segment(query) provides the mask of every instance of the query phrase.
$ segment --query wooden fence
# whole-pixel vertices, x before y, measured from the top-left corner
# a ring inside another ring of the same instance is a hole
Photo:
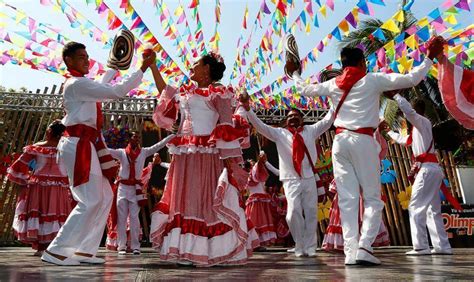
[[[54,119],[61,118],[63,114],[61,106],[57,105],[45,109],[45,101],[47,97],[24,102],[29,107],[2,107],[7,99],[12,99],[0,93],[0,161],[5,156],[18,152],[25,146],[36,142],[44,138],[46,128]],[[410,149],[394,144],[390,144],[387,158],[391,161],[397,174],[397,178],[394,184],[383,185],[382,192],[386,199],[383,217],[390,235],[392,245],[410,245],[411,243],[407,210],[402,209],[398,199],[398,194],[406,189],[409,185],[407,178],[411,165],[410,157],[411,153]],[[131,130],[143,131],[143,121],[148,120],[155,103],[151,100],[141,101],[137,98],[136,102],[115,102],[106,104],[104,114],[107,124],[115,126],[128,124]],[[12,230],[12,224],[15,208],[17,192],[17,186],[7,181],[4,175],[0,175],[0,245],[10,244],[15,240]],[[458,181],[451,152],[437,151],[438,157],[455,195],[459,198],[461,197]],[[150,202],[147,208],[142,210],[141,218],[145,236],[148,237],[149,215],[152,203]],[[321,139],[322,148],[331,148],[335,132],[327,132]],[[328,222],[327,220],[322,220],[319,225],[320,241]],[[38,95],[47,95],[47,87],[42,94],[38,90]],[[157,139],[161,137],[159,132]],[[52,92],[57,88],[53,87]],[[14,102],[19,104],[23,102]]]

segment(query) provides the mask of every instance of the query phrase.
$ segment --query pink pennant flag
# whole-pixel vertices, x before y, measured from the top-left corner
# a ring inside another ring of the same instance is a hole
[[[435,21],[431,23],[432,27],[436,30],[437,34],[440,34],[446,30],[448,28],[443,24],[445,23],[440,23]]]
[[[179,18],[177,22],[177,24],[181,24],[185,19],[185,14],[183,13]]]
[[[332,10],[334,11],[334,0],[327,0],[326,5],[327,6]]]
[[[384,48],[380,48],[377,52],[377,62],[379,66],[384,66],[386,63],[386,59],[385,50]]]
[[[452,6],[453,4],[452,0],[446,0],[441,6],[445,8],[448,8]]]
[[[40,0],[40,4],[42,5],[49,6],[53,3],[50,2],[50,0]]]
[[[372,5],[368,5],[370,4],[368,2],[367,5],[369,9],[369,14],[370,16],[374,16],[375,14],[374,10]]]
[[[410,35],[412,35],[417,32],[417,27],[416,25],[412,25],[412,26],[405,30],[405,32],[409,34]]]

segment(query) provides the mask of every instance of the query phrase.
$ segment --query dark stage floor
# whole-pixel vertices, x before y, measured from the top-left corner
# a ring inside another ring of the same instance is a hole
[[[355,280],[359,281],[372,280],[474,280],[474,254],[473,249],[455,249],[453,256],[436,256],[408,257],[403,254],[409,248],[393,248],[376,250],[376,256],[382,260],[383,265],[376,267],[347,267],[343,265],[344,259],[342,255],[319,252],[316,258],[296,258],[292,255],[286,253],[284,249],[271,249],[265,252],[256,252],[246,266],[222,266],[207,268],[179,267],[171,263],[161,261],[153,250],[145,247],[141,256],[132,256],[118,257],[114,252],[107,252],[101,249],[99,256],[106,258],[107,264],[99,266],[82,265],[75,267],[61,267],[41,262],[40,258],[33,256],[33,251],[28,248],[14,248],[6,247],[0,249],[0,281],[54,281],[61,280],[65,281],[92,280],[119,281],[188,280],[194,279],[203,280],[213,279],[224,280],[280,280],[284,281],[315,280]]]

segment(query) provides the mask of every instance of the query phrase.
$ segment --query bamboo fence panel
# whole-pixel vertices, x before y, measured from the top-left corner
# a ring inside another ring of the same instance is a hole
[[[411,150],[395,144],[390,144],[387,158],[393,163],[393,168],[397,173],[397,178],[395,182],[381,187],[382,194],[386,196],[385,208],[383,214],[383,219],[386,224],[393,245],[410,245],[409,225],[407,211],[403,211],[397,198],[399,193],[406,190],[409,185],[407,177],[411,166]],[[0,112],[0,117],[3,121],[3,125],[0,129],[0,156],[6,156],[16,152],[20,152],[24,146],[37,142],[44,138],[47,125],[57,118],[61,118],[62,112],[44,112],[8,110]],[[15,240],[11,229],[14,213],[17,194],[17,186],[9,183],[3,175],[0,179],[0,244],[10,243]],[[106,111],[104,115],[106,127],[111,126],[129,126],[130,130],[141,132],[143,123],[146,117],[132,114],[134,113],[118,115],[111,114]],[[439,152],[440,162],[450,183],[454,194],[460,197],[459,185],[451,152]],[[148,206],[141,209],[141,219],[145,238],[149,238],[149,226],[150,212],[152,208],[150,200]],[[335,134],[333,130],[322,135],[320,143],[325,150],[333,145]],[[327,219],[319,222],[318,233],[318,242],[322,241],[323,235],[328,223]],[[259,145],[269,141],[258,135]],[[119,107],[125,107],[118,102]],[[47,94],[47,87],[43,92]],[[57,90],[54,86],[52,91]],[[158,136],[160,140],[161,131]]]

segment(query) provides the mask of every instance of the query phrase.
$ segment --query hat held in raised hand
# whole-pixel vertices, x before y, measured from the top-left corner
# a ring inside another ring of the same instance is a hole
[[[286,53],[286,60],[287,62],[291,62],[297,65],[297,70],[296,70],[300,75],[301,73],[301,64],[299,55],[298,48],[296,41],[293,35],[292,34],[288,34],[285,38],[284,46]],[[285,73],[288,77],[292,78],[293,73],[289,73],[289,72],[285,66]]]
[[[116,36],[115,36],[112,48],[110,52],[108,61],[106,65],[110,68],[122,70],[127,70],[130,66],[133,57],[134,49],[134,45],[135,41],[134,36],[129,30],[120,30]]]

